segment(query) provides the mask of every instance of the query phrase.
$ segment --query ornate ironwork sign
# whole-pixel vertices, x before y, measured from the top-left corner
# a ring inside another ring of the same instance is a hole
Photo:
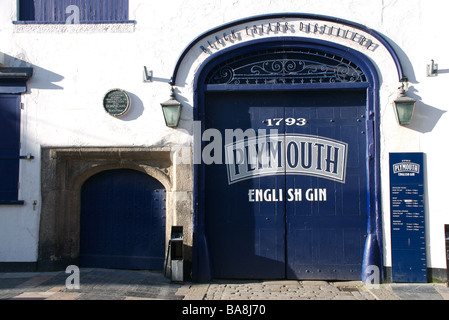
[[[357,31],[344,24],[334,24],[330,20],[322,21],[318,20],[314,21],[308,19],[300,21],[290,20],[286,20],[284,16],[282,21],[264,20],[248,25],[244,25],[215,36],[215,39],[206,40],[207,44],[199,46],[203,52],[210,54],[221,47],[225,47],[227,44],[241,41],[243,36],[248,36],[253,38],[257,37],[284,34],[292,34],[301,33],[311,35],[315,35],[319,37],[338,38],[355,43],[371,51],[375,51],[379,46],[370,33],[366,34],[361,30]]]
[[[128,94],[124,90],[118,89],[113,89],[108,91],[104,97],[103,102],[103,106],[106,111],[111,115],[115,117],[119,117],[125,114],[128,110],[130,106],[130,100]]]
[[[266,50],[255,55],[239,57],[226,62],[216,67],[209,75],[206,81],[207,84],[225,85],[230,84],[236,85],[243,84],[256,85],[285,84],[328,83],[347,83],[368,82],[361,69],[352,62],[342,57],[316,50],[280,50],[274,49],[270,51]]]

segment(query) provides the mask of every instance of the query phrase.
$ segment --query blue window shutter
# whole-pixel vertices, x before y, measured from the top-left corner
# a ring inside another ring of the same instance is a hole
[[[20,0],[19,5],[19,13],[21,21],[52,22],[64,23],[73,12],[66,13],[67,6],[74,5],[80,9],[80,22],[108,22],[127,21],[129,14],[129,0]]]
[[[19,164],[20,148],[20,95],[0,95],[0,178],[0,202],[3,203],[10,201],[17,201],[18,199]]]
[[[34,0],[20,0],[19,5],[19,19],[23,21],[34,21],[35,19],[35,11]]]

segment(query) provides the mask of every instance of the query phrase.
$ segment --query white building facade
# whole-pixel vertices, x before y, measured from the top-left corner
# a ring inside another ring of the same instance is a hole
[[[443,38],[445,5],[442,1],[267,1],[170,1],[166,3],[138,0],[83,3],[76,1],[0,1],[0,104],[7,140],[2,147],[4,151],[2,172],[7,176],[0,208],[0,269],[11,271],[60,269],[70,265],[163,270],[173,226],[183,226],[183,253],[185,278],[200,282],[216,278],[365,279],[378,272],[380,281],[417,282],[446,279],[447,264],[445,227],[449,224],[445,191],[448,125],[447,111],[449,107],[444,92],[449,83],[446,43]],[[410,125],[399,125],[394,109],[400,86],[405,88],[407,96],[417,101]],[[178,126],[167,127],[160,104],[169,99],[172,86],[182,109]],[[390,155],[402,155],[403,172],[423,178],[393,189],[396,175]],[[106,99],[113,89],[128,107],[124,115],[115,115],[118,100]],[[404,165],[417,162],[410,155],[423,159],[419,170]],[[19,134],[9,135],[13,127]],[[226,140],[230,129],[234,136]]]

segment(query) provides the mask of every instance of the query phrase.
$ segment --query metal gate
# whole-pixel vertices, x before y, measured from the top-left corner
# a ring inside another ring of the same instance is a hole
[[[144,173],[135,170],[122,169],[102,172],[90,178],[82,187],[81,196],[80,247],[80,266],[87,267],[159,270],[163,269],[165,246],[165,190],[161,183]]]

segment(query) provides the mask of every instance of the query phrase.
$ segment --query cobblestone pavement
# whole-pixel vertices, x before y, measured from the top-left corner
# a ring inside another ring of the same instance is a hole
[[[71,275],[64,272],[36,273],[0,273],[0,300],[449,300],[449,289],[446,284],[383,284],[375,288],[368,288],[361,282],[356,281],[344,282],[312,281],[215,281],[207,284],[185,283],[173,283],[160,272],[97,269],[80,269],[80,289],[67,289],[66,280]]]
[[[375,297],[366,290],[362,282],[349,282],[335,283],[323,281],[263,281],[265,282],[233,283],[210,284],[205,296],[205,300],[375,300]]]
[[[208,300],[449,300],[449,289],[447,285],[442,283],[436,284],[383,284],[376,286],[367,287],[364,283],[358,281],[340,282],[316,281],[260,281],[246,282],[229,281],[207,284],[195,284],[191,285],[189,292],[184,298],[186,300],[190,299],[197,300],[201,299]]]

